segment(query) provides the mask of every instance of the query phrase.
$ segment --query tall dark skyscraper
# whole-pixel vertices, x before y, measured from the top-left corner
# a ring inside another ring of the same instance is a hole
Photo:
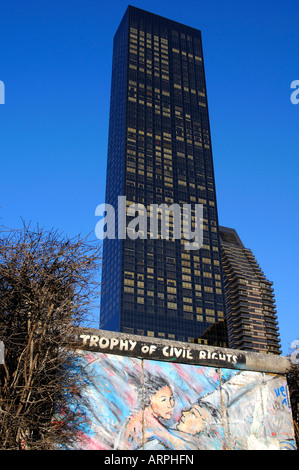
[[[244,247],[236,231],[232,229],[224,227],[220,227],[220,231],[225,287],[228,334],[229,346],[234,348],[264,353],[281,354],[275,302],[272,284],[265,276],[253,255],[252,251]]]
[[[125,196],[127,207],[134,203],[142,203],[147,210],[151,204],[185,205],[203,204],[203,216],[201,222],[203,241],[202,248],[187,250],[184,241],[171,236],[174,230],[174,216],[169,218],[170,239],[151,239],[149,229],[145,228],[144,239],[121,238],[116,231],[116,239],[105,238],[103,252],[103,271],[100,327],[104,329],[204,344],[227,346],[220,243],[207,96],[203,57],[201,31],[136,8],[129,6],[116,33],[114,40],[106,195],[106,203],[114,207],[118,219],[118,196]]]

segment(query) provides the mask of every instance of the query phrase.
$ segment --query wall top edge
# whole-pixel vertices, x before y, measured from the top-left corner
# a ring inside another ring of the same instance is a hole
[[[74,348],[79,349],[112,354],[128,356],[144,359],[183,363],[196,365],[262,372],[277,374],[285,374],[291,369],[291,362],[289,358],[282,356],[225,348],[216,347],[143,336],[90,328],[77,328],[73,340]]]

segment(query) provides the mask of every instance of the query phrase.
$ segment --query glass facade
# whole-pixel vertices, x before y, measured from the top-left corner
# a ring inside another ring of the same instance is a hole
[[[203,217],[201,221],[203,232],[203,244],[199,250],[186,250],[183,240],[173,238],[174,218],[169,217],[169,239],[153,239],[147,226],[143,238],[104,239],[102,290],[100,328],[155,337],[227,347],[220,243],[207,97],[201,37],[200,31],[136,8],[129,6],[117,31],[114,40],[106,195],[106,203],[112,204],[117,210],[117,196],[125,196],[127,206],[136,203],[143,204],[146,210],[152,204],[203,205]]]
[[[224,227],[220,227],[220,232],[226,299],[227,321],[229,347],[244,350],[249,350],[262,353],[280,354],[281,353],[274,295],[272,284],[264,275],[250,249],[245,248],[235,230]]]

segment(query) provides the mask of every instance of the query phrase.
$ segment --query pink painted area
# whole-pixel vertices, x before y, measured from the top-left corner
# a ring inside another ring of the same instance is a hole
[[[79,433],[78,436],[78,441],[82,443],[80,447],[85,449],[88,450],[111,450],[111,448],[103,443],[97,439],[92,438],[83,433]]]

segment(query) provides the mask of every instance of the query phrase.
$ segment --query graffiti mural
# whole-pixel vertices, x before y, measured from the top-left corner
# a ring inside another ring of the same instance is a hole
[[[86,385],[81,392],[76,412],[85,417],[76,444],[71,448],[78,449],[117,450],[164,450],[287,449],[295,449],[293,430],[285,378],[280,375],[171,362],[157,361],[82,350],[78,352],[78,367],[84,369],[86,376]]]

